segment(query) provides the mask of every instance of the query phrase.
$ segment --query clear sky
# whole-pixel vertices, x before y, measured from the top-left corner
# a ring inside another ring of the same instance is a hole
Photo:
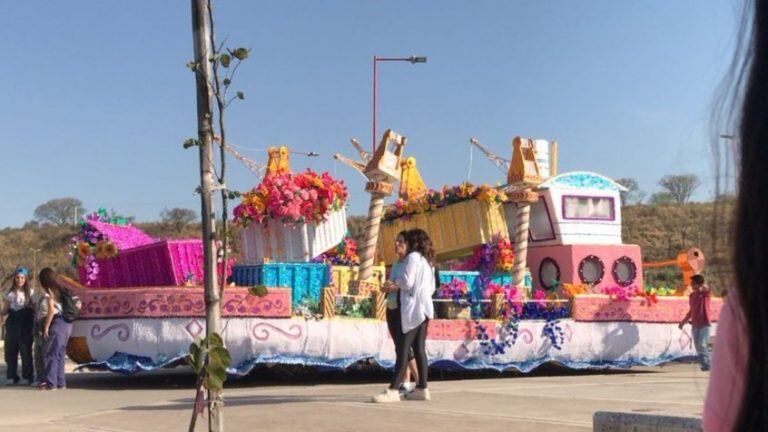
[[[695,198],[701,201],[712,197],[714,172],[710,148],[709,120],[716,88],[729,63],[739,14],[733,1],[436,1],[220,1],[215,1],[218,39],[228,37],[228,45],[251,47],[251,58],[242,65],[234,84],[247,98],[228,109],[228,131],[232,144],[257,149],[283,144],[297,150],[320,152],[321,158],[292,158],[293,169],[327,170],[346,180],[351,191],[351,214],[363,214],[368,205],[360,176],[332,159],[333,152],[355,155],[347,142],[351,136],[370,146],[372,56],[426,55],[427,64],[385,63],[379,65],[379,132],[389,127],[409,137],[407,153],[416,157],[423,177],[430,187],[459,183],[469,176],[469,138],[474,136],[501,156],[510,157],[512,137],[518,135],[557,140],[560,144],[560,171],[592,170],[614,178],[634,176],[648,193],[658,190],[656,183],[664,174],[697,173],[704,181]],[[157,220],[163,207],[199,208],[199,200],[192,192],[199,183],[197,150],[182,150],[182,141],[196,134],[194,75],[183,66],[193,55],[189,1],[81,2],[5,1],[0,19],[0,45],[4,54],[0,114],[2,153],[0,227],[19,226],[33,217],[34,207],[52,198],[70,196],[81,199],[89,211],[103,206],[144,221]],[[476,151],[471,172],[472,182],[501,182],[505,178]],[[228,186],[243,191],[260,181],[240,164],[232,168]],[[243,150],[244,154],[264,163],[267,153]]]

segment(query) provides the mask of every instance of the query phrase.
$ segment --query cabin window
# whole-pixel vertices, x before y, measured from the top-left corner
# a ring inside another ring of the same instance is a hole
[[[635,281],[637,274],[637,267],[633,260],[627,256],[622,256],[614,262],[612,270],[613,277],[616,283],[621,286],[627,286],[631,284]]]
[[[560,281],[561,275],[560,269],[556,261],[552,258],[546,257],[542,261],[539,267],[539,281],[544,289],[554,289]]]
[[[563,196],[563,219],[591,220],[615,220],[614,207],[614,197],[571,196]]]
[[[604,276],[605,268],[603,263],[600,258],[594,255],[589,255],[580,261],[579,270],[579,275],[582,282],[583,283],[591,285],[596,285],[600,283]]]
[[[531,241],[539,241],[552,240],[556,238],[550,216],[548,206],[543,198],[532,204],[531,208],[529,230]]]

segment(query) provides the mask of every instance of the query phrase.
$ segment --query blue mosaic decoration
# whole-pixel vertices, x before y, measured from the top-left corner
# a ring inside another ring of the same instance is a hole
[[[237,265],[233,267],[232,279],[236,285],[242,286],[265,285],[271,287],[290,287],[292,291],[292,301],[293,307],[297,307],[302,301],[319,302],[322,288],[328,286],[330,281],[330,267],[323,263],[268,263],[257,265]]]
[[[608,178],[598,174],[587,172],[573,172],[560,175],[550,179],[540,185],[540,189],[555,186],[565,186],[575,188],[589,188],[602,190],[619,191],[625,191],[622,186]]]

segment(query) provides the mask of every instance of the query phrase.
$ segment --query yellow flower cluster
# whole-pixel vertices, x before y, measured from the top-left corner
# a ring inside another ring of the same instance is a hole
[[[590,287],[585,284],[577,284],[562,283],[562,296],[565,298],[572,298],[578,295],[590,293],[589,292]]]
[[[103,240],[96,244],[95,250],[96,248],[95,254],[96,258],[101,259],[110,259],[116,257],[118,254],[118,249],[115,244],[108,240]]]

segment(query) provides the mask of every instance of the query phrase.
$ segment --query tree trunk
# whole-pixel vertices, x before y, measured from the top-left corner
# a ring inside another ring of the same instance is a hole
[[[210,337],[212,333],[219,333],[221,328],[220,307],[220,297],[217,285],[215,239],[215,216],[212,193],[214,178],[212,144],[213,135],[211,101],[212,97],[210,64],[209,59],[211,55],[210,34],[206,0],[191,0],[194,50],[194,60],[198,64],[195,75],[196,81],[198,129],[201,190],[201,207],[204,260],[204,280],[206,315],[206,337]],[[223,399],[220,391],[209,391],[209,431],[219,432],[224,430],[223,423]]]

